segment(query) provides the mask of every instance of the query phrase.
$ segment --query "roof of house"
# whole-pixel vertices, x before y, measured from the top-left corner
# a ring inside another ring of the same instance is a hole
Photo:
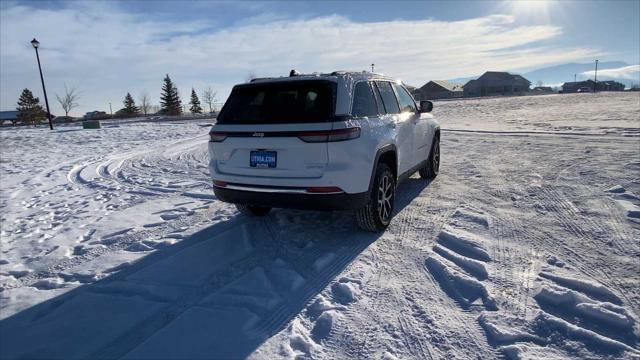
[[[434,83],[443,88],[449,91],[462,91],[462,85],[458,84],[455,84],[445,80],[431,80],[431,81],[424,85],[423,88],[429,84],[430,83]]]
[[[598,82],[604,83],[610,85],[623,85],[625,84],[612,80],[603,80],[605,81],[600,81]]]
[[[576,86],[581,85],[586,83],[593,84],[595,81],[592,79],[587,79],[585,80],[573,82],[566,82],[565,81],[564,86]],[[612,85],[610,84],[614,84],[625,85],[621,83],[613,80],[599,80],[598,83],[602,83]]]
[[[574,82],[566,82],[562,85],[565,86],[579,86],[584,84],[587,83],[593,84],[595,82],[591,79],[587,79],[587,80],[578,81]]]
[[[17,119],[19,112],[20,111],[0,111],[0,120],[10,120]]]
[[[472,87],[473,86],[477,83],[478,83],[478,80],[476,79],[472,79],[474,80],[469,80],[464,86],[464,88]]]
[[[532,83],[522,76],[517,74],[512,74],[507,72],[487,71],[481,76],[475,80],[471,80],[464,85],[465,87],[471,85],[476,85],[477,83],[481,85],[488,81],[492,81],[511,82],[515,81],[518,82],[523,82],[530,85]]]
[[[406,84],[403,83],[403,84],[407,89],[408,90],[410,91],[408,92],[414,92],[416,89],[416,87]]]

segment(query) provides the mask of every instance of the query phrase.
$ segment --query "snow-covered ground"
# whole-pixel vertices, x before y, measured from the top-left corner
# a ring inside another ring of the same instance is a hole
[[[436,102],[435,110],[444,121],[443,126],[451,129],[481,131],[489,131],[524,133],[586,134],[640,135],[639,117],[640,97],[637,92],[618,93],[614,92],[602,93],[559,94],[535,96],[502,98],[481,98]]]
[[[68,126],[52,132],[44,129],[0,129],[1,153],[0,358],[239,358],[365,358],[388,359],[429,358],[640,358],[640,93],[584,94],[436,102],[434,113],[442,121],[442,171],[431,184],[414,176],[399,187],[395,220],[383,235],[359,232],[349,214],[277,210],[262,219],[244,217],[212,195],[206,167],[207,120],[158,123],[130,123],[91,131]]]

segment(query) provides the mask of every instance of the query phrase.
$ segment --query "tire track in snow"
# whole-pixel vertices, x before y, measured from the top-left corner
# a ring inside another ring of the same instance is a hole
[[[166,179],[166,173],[161,170],[170,167],[180,174],[177,181],[185,181],[185,175],[197,169],[206,169],[206,153],[204,149],[206,142],[202,141],[202,135],[184,140],[180,140],[167,144],[162,144],[152,148],[139,151],[128,152],[112,156],[107,159],[102,158],[93,160],[80,165],[76,165],[66,176],[71,183],[91,188],[102,188],[108,190],[114,190],[114,188],[100,183],[100,181],[107,181],[117,188],[123,186],[125,192],[137,192],[141,195],[162,196],[164,192],[157,191],[162,185],[153,182],[156,177]],[[84,178],[82,174],[94,168],[99,180]],[[178,162],[164,156],[168,154],[180,158],[190,159],[186,162]],[[202,180],[208,180],[208,171],[197,171]],[[199,156],[192,154],[188,157],[184,157],[186,152],[197,152]],[[130,169],[132,174],[127,175]],[[180,168],[183,170],[175,170],[175,168]],[[151,159],[151,164],[146,163]],[[145,167],[138,164],[145,164]],[[203,182],[208,185],[208,181]]]
[[[491,232],[497,243],[501,257],[497,259],[498,263],[494,268],[500,276],[498,285],[502,287],[501,295],[514,302],[509,304],[515,311],[516,316],[526,319],[531,285],[531,279],[539,265],[539,252],[536,248],[541,238],[536,234],[525,229],[529,228],[509,212],[503,209],[492,218]],[[490,180],[491,188],[495,188],[497,197],[502,201],[507,202],[511,200],[514,192],[508,189],[507,182],[512,187],[519,182],[507,178],[504,173],[494,174],[484,171],[485,176]],[[484,169],[501,169],[495,156],[491,160],[491,165]],[[516,246],[508,246],[505,241],[511,241]],[[522,265],[521,271],[516,271],[521,268],[515,264]],[[511,292],[512,287],[516,289],[515,293]],[[520,233],[526,231],[526,235]],[[520,280],[515,283],[515,279]]]
[[[578,167],[582,163],[579,163],[566,168],[561,172],[557,176],[554,183],[560,190],[566,201],[572,205],[571,208],[577,215],[585,211],[579,211],[569,198],[570,195],[565,191],[562,191],[563,187],[558,186],[559,180],[568,178],[574,186],[571,190],[575,190],[578,185],[581,189],[581,193],[585,193],[589,195],[591,199],[597,200],[600,205],[604,207],[605,218],[585,216],[583,218],[591,224],[591,230],[598,231],[604,228],[611,229],[613,233],[609,238],[612,244],[619,249],[621,255],[632,253],[640,253],[640,244],[634,240],[632,232],[628,225],[628,221],[616,205],[614,200],[607,196],[603,189],[594,186],[587,183],[586,178],[580,174]],[[566,176],[563,174],[570,173]]]
[[[307,267],[309,263],[309,254],[291,252],[274,242],[272,237],[252,237],[253,250],[245,257],[210,275],[203,286],[192,289],[187,289],[179,302],[172,304],[146,321],[141,325],[131,329],[123,336],[94,353],[95,358],[111,358],[123,355],[168,325],[188,309],[198,305],[204,298],[213,294],[240,279],[258,267],[265,269],[276,259],[280,259],[289,265],[306,261]],[[260,338],[268,338],[284,327],[288,321],[302,310],[309,299],[324,288],[327,279],[332,278],[343,270],[368,244],[367,242],[354,242],[354,245],[340,249],[340,254],[333,259],[330,264],[318,271],[307,273],[309,276],[303,286],[285,298],[280,305],[268,312],[251,330],[251,335]],[[245,225],[251,228],[264,225],[262,220],[253,220]],[[323,250],[327,253],[336,250],[332,247],[326,245]],[[225,231],[232,231],[243,225],[242,223]]]
[[[478,343],[478,339],[485,339],[484,331],[478,326],[475,320],[476,314],[470,310],[461,308],[458,302],[450,297],[442,291],[440,297],[443,301],[438,308],[438,313],[444,318],[455,323],[460,331],[459,338],[469,339],[476,348],[471,352],[475,354],[482,353],[487,356],[479,356],[482,358],[496,358],[494,351],[486,341],[482,344]],[[427,280],[433,288],[440,289],[440,285],[437,279],[429,272],[425,269],[424,273]]]
[[[537,241],[530,241],[538,238],[529,231],[525,239],[519,232],[527,228],[500,205],[487,211],[494,214],[490,219],[489,232],[492,238],[491,247],[494,273],[490,283],[500,288],[500,294],[511,309],[525,318],[528,301],[530,285],[530,268],[538,263],[537,251],[534,250]],[[483,158],[479,160],[486,163],[480,167],[476,162],[472,163],[476,170],[486,181],[481,183],[481,190],[492,199],[491,204],[511,203],[513,191],[508,190],[506,183],[509,183],[509,187],[517,186],[518,182],[508,178],[507,174],[500,172],[501,152],[495,153],[483,153]],[[522,271],[517,271],[517,263],[523,263]],[[508,246],[507,241],[511,242],[516,246]],[[529,249],[522,252],[522,248]],[[520,279],[516,284],[515,279]],[[499,139],[493,141],[505,141]],[[515,293],[512,289],[516,289]]]
[[[470,321],[464,314],[469,313],[468,311],[460,308],[456,301],[444,295],[448,305],[438,309],[438,315],[445,314],[443,317],[447,319],[456,319],[455,323],[464,328],[464,339],[469,338],[477,350],[476,351],[487,351],[488,349],[484,344],[480,344],[477,339],[483,337],[483,333],[476,325],[474,321]],[[424,269],[424,259],[433,253],[429,250],[433,244],[432,242],[426,246],[417,245],[407,241],[407,245],[414,245],[409,249],[403,247],[402,252],[414,254],[410,259],[412,263],[407,263],[406,267],[414,267],[420,269]],[[460,206],[459,204],[443,211],[441,215],[434,217],[430,227],[424,229],[432,229],[428,237],[433,240],[445,224]],[[420,291],[414,288],[415,294],[410,293],[405,293],[401,298],[405,307],[412,305],[418,306],[422,309],[429,309],[432,305],[426,304],[420,305],[423,294],[418,294]],[[420,271],[426,278],[431,285],[427,288],[440,292],[440,285],[432,275],[426,271]],[[412,279],[412,283],[418,283],[424,285],[425,278]],[[424,348],[420,346],[420,353],[424,355]],[[402,292],[408,291],[406,287],[403,287]],[[426,201],[431,201],[432,197],[428,197]],[[418,240],[422,237],[417,237],[413,240]],[[414,336],[413,332],[407,336]],[[406,302],[409,297],[412,301]],[[448,342],[448,337],[445,337],[445,341]],[[426,203],[421,206],[428,206]],[[416,349],[412,350],[415,354]],[[400,316],[404,316],[402,312]]]
[[[405,345],[410,351],[411,355],[421,358],[426,359],[434,359],[433,351],[431,349],[428,343],[423,344],[421,340],[421,336],[417,336],[413,333],[412,329],[414,329],[418,326],[414,324],[409,325],[407,318],[401,312],[398,318],[398,323],[400,324],[400,328],[403,334],[403,338]],[[416,342],[419,347],[415,347]],[[411,336],[411,340],[407,338]]]
[[[330,337],[323,344],[328,353],[343,353],[346,357],[367,358],[375,356],[391,345],[387,344],[389,327],[394,327],[393,323],[398,323],[404,307],[398,309],[399,313],[391,324],[388,304],[399,303],[406,304],[402,292],[390,292],[389,284],[399,284],[408,282],[424,284],[424,279],[413,276],[412,269],[422,269],[422,260],[426,255],[428,246],[442,225],[442,220],[452,212],[442,208],[441,202],[429,194],[426,187],[413,199],[412,204],[399,211],[396,215],[394,224],[388,229],[384,238],[378,240],[367,250],[375,258],[371,261],[380,264],[375,271],[374,280],[363,284],[361,294],[357,303],[349,306],[344,310]],[[402,202],[407,192],[411,192],[413,188],[405,189],[400,186],[398,201]],[[434,285],[420,291],[428,291],[437,289]],[[412,334],[404,332],[404,343]],[[407,351],[417,354],[416,349],[408,348]],[[366,311],[367,317],[359,316],[362,311]],[[431,216],[421,215],[428,209],[435,209],[425,213]],[[387,259],[393,259],[394,264],[389,264]],[[425,296],[423,292],[415,297]]]
[[[570,254],[562,260],[578,269],[584,274],[598,282],[609,288],[615,289],[636,314],[638,313],[639,305],[630,299],[624,287],[613,277],[608,272],[609,266],[603,265],[597,266],[591,263],[590,259],[586,258],[566,244],[563,239],[558,239],[550,236],[551,241],[545,239],[545,243],[552,248],[556,248],[560,245],[561,249]],[[575,239],[583,239],[589,241],[584,245],[589,245],[596,248],[592,250],[597,252],[602,243],[593,238],[590,232],[584,230],[577,224],[572,219],[581,218],[572,204],[567,204],[568,201],[557,190],[545,187],[540,195],[545,200],[544,206],[549,209],[552,216],[559,222],[560,226],[571,234]]]
[[[400,227],[400,245],[392,249],[396,251],[396,257],[400,254],[404,254],[404,267],[394,267],[396,278],[406,279],[410,272],[405,273],[396,269],[409,268],[422,269],[424,259],[431,253],[429,249],[433,246],[433,240],[459,205],[455,205],[438,203],[433,195],[427,194],[428,190],[424,189],[420,195],[412,201],[417,205],[404,210],[399,214],[402,220],[401,224],[406,225]],[[425,334],[417,334],[412,327],[405,326],[409,321],[416,322],[406,315],[406,310],[412,306],[419,307],[424,311],[429,305],[419,305],[417,299],[423,296],[416,287],[410,288],[406,286],[396,289],[396,298],[401,300],[402,308],[399,312],[397,321],[401,328],[404,343],[410,353],[414,356],[418,355],[423,358],[433,358],[433,351],[428,344],[423,345],[420,341],[417,348],[413,343]],[[433,181],[442,181],[446,176],[441,175],[438,179],[431,181],[428,186],[435,186],[434,193],[438,192],[438,186]],[[449,316],[462,320],[461,324],[465,323],[454,307]],[[420,211],[435,210],[430,217],[420,216]],[[409,282],[413,284],[422,283],[424,279],[413,277]],[[439,287],[435,282],[431,282],[429,289],[438,291]],[[417,229],[412,232],[406,231],[411,227]],[[417,221],[418,226],[409,226]],[[406,254],[413,255],[405,260]],[[449,343],[448,337],[444,337],[445,342]],[[479,344],[473,339],[475,344],[480,348]],[[413,301],[407,301],[409,297]],[[427,238],[431,241],[426,242]]]
[[[578,224],[574,223],[573,219],[582,217],[575,210],[575,208],[559,193],[555,190],[551,189],[546,189],[542,193],[546,200],[545,206],[553,210],[551,213],[554,218],[559,221],[562,227],[570,232],[575,238],[588,240],[589,244],[595,247],[594,251],[598,251],[599,246],[603,244],[592,237],[590,232],[583,230]],[[630,300],[623,289],[619,284],[606,270],[607,266],[592,266],[587,259],[569,247],[565,246],[564,249],[570,251],[575,259],[567,258],[566,261],[603,284],[608,287],[616,289],[629,305],[634,307],[634,311],[637,311],[637,304]],[[605,279],[600,278],[597,274],[604,275]]]
[[[32,272],[18,279],[16,283],[5,285],[4,289],[10,289],[27,286],[31,286],[38,281],[43,279],[56,277],[61,273],[102,256],[121,250],[126,250],[129,246],[140,242],[144,239],[152,238],[159,233],[168,233],[174,230],[176,226],[180,227],[184,221],[191,223],[202,223],[207,219],[211,218],[212,212],[208,211],[203,213],[196,213],[188,219],[184,219],[176,223],[171,223],[167,222],[160,226],[131,233],[125,233],[119,236],[116,236],[103,246],[91,248],[86,252],[81,255],[66,258],[50,266],[43,270]]]

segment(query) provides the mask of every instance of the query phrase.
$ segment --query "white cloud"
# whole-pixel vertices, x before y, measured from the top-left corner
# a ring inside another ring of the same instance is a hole
[[[640,65],[632,65],[613,69],[606,69],[598,70],[598,78],[607,78],[623,80],[633,80],[640,81]],[[594,76],[595,70],[592,70],[581,73],[585,76],[589,78],[593,78]]]
[[[94,109],[108,109],[108,102],[114,103],[114,111],[121,106],[122,97],[128,91],[135,95],[146,89],[157,102],[164,73],[169,73],[185,99],[192,85],[198,90],[210,84],[225,97],[233,84],[242,81],[250,70],[264,77],[286,75],[292,67],[304,72],[342,70],[365,70],[373,61],[377,71],[399,77],[411,84],[420,85],[430,79],[454,78],[482,73],[486,70],[510,70],[579,59],[600,54],[595,50],[587,48],[559,49],[544,44],[563,33],[560,27],[548,25],[517,25],[513,16],[497,15],[452,22],[432,20],[407,21],[403,20],[363,23],[336,16],[298,19],[258,18],[220,30],[203,21],[171,21],[149,20],[148,16],[124,13],[113,4],[97,2],[77,2],[59,10],[34,9],[23,5],[4,6],[0,20],[0,66],[1,88],[0,109],[13,109],[21,88],[28,87],[37,93],[41,92],[34,55],[29,42],[35,35],[41,43],[41,54],[50,100],[62,90],[65,82],[82,90],[81,107],[75,114]],[[53,113],[60,113],[59,106],[51,104]]]

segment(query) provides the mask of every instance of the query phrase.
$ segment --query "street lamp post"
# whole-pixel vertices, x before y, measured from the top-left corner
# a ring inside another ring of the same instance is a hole
[[[34,38],[31,42],[32,45],[35,50],[38,64],[41,81],[44,95],[48,118],[50,130],[53,130],[53,126],[51,114],[49,107],[46,89],[43,77],[40,60],[39,57],[38,48],[40,43]]]
[[[373,62],[371,65],[371,72],[374,73],[374,68],[375,64]]]
[[[598,61],[600,61],[596,59],[595,62],[595,66],[594,83],[594,95],[597,89],[597,75]]]

